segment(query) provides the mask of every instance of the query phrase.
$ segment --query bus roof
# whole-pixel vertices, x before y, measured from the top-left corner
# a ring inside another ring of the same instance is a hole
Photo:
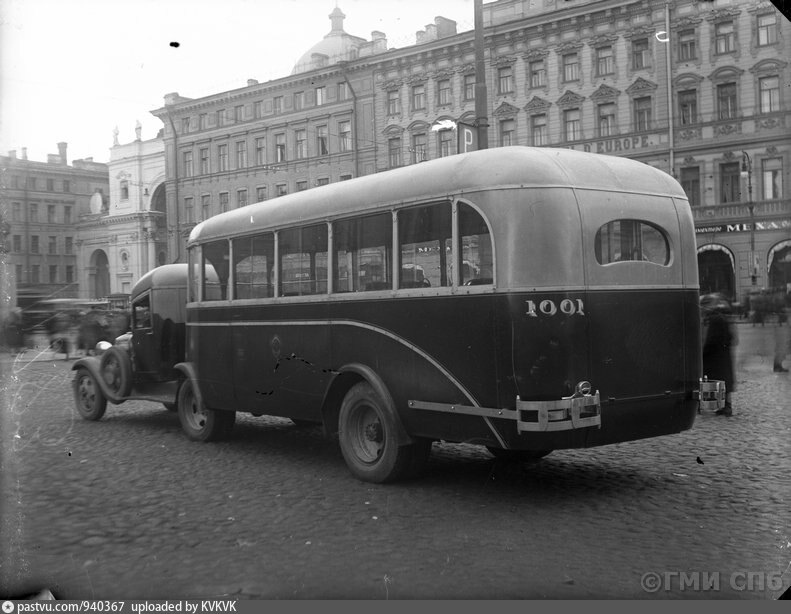
[[[451,156],[278,197],[217,215],[197,225],[191,232],[189,244],[256,230],[349,215],[375,209],[385,204],[405,204],[494,188],[517,187],[569,187],[664,195],[686,199],[686,195],[676,181],[666,173],[643,163],[627,158],[555,148],[538,148],[517,146],[496,148]]]
[[[134,298],[153,287],[159,288],[170,287],[186,287],[187,281],[187,264],[183,263],[163,265],[151,270],[138,280],[132,290],[131,297]]]

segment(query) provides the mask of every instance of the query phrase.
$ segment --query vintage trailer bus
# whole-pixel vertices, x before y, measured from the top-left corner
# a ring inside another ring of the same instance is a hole
[[[195,226],[188,243],[185,344],[183,360],[173,363],[174,397],[183,428],[193,440],[215,440],[228,432],[238,411],[324,424],[327,434],[336,434],[350,471],[363,481],[384,482],[420,473],[435,440],[485,445],[496,456],[537,459],[555,449],[589,447],[674,433],[690,428],[694,422],[701,369],[697,263],[693,221],[685,193],[672,177],[643,163],[623,158],[548,148],[506,147],[448,157],[285,196],[220,214]],[[99,370],[82,365],[83,379],[101,379]],[[142,293],[132,294],[133,329],[137,299]],[[108,393],[104,380],[95,389]]]

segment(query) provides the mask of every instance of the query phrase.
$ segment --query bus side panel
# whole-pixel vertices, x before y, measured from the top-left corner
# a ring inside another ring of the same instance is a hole
[[[235,410],[233,382],[233,363],[232,359],[234,351],[230,329],[227,325],[213,325],[217,318],[223,318],[222,307],[208,309],[195,308],[190,315],[187,327],[188,343],[187,360],[196,363],[200,389],[206,406],[212,409]]]

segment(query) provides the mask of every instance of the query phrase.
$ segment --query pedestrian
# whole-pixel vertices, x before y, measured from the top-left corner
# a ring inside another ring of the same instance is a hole
[[[18,354],[24,351],[24,344],[23,321],[20,308],[14,308],[5,321],[3,330],[5,343],[11,354]]]
[[[780,298],[777,310],[778,320],[775,330],[775,344],[773,366],[774,373],[788,373],[790,370],[782,366],[789,349],[789,338],[787,322],[789,309],[788,305],[790,296],[787,292],[786,295]]]
[[[715,412],[719,415],[731,416],[733,412],[732,401],[732,394],[735,389],[735,384],[732,349],[738,342],[731,323],[728,318],[730,307],[728,302],[721,294],[708,294],[701,298],[701,308],[703,313],[705,336],[702,352],[703,358],[703,374],[710,380],[722,380],[725,384],[726,395],[725,406]]]

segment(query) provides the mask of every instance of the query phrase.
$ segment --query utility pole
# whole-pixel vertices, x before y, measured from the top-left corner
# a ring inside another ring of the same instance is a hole
[[[741,169],[743,178],[746,174],[748,190],[748,208],[750,216],[750,244],[749,263],[751,279],[751,285],[757,286],[757,275],[758,273],[755,260],[755,229],[754,204],[752,194],[752,164],[751,159],[746,151],[742,151],[743,155]]]
[[[478,149],[488,149],[487,91],[484,55],[484,34],[482,0],[474,0],[474,25],[475,33],[474,42],[476,83],[475,84],[475,111],[476,117],[475,121],[478,135]]]

